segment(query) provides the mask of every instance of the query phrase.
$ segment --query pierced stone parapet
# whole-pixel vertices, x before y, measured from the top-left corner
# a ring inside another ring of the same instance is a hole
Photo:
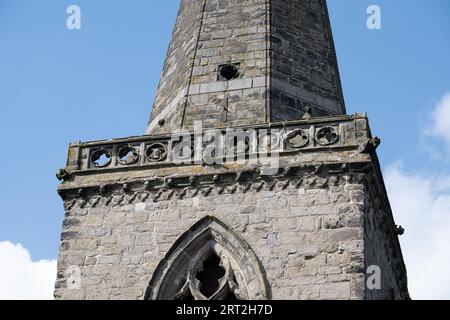
[[[356,150],[367,149],[364,144],[371,138],[365,114],[352,116],[346,116],[305,119],[299,121],[262,125],[254,127],[222,128],[215,131],[204,131],[180,133],[172,135],[145,136],[94,142],[70,144],[67,166],[64,170],[65,174],[59,174],[58,178],[62,180],[70,179],[78,174],[96,173],[118,171],[142,170],[144,168],[158,168],[189,164],[205,164],[205,156],[206,152],[222,163],[227,163],[251,157],[257,158],[263,155],[275,153],[280,156],[298,153],[312,153],[327,150]],[[189,147],[190,152],[185,151],[184,147]]]

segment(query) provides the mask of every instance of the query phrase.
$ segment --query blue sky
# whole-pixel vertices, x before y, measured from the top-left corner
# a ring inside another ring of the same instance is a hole
[[[33,260],[55,259],[58,253],[59,237],[64,211],[56,189],[58,182],[54,176],[57,169],[64,167],[68,142],[80,140],[85,141],[143,134],[146,126],[178,7],[177,0],[152,1],[60,0],[0,0],[0,96],[2,151],[0,168],[3,179],[0,196],[0,240],[21,243],[31,254]],[[450,200],[449,158],[450,134],[446,137],[446,122],[437,130],[437,109],[445,94],[450,91],[450,2],[446,0],[328,0],[348,113],[368,112],[373,133],[383,138],[379,156],[392,188],[411,185],[409,180],[428,186],[432,203]],[[366,8],[373,3],[379,5],[382,11],[382,30],[368,30],[366,26]],[[66,27],[66,7],[75,3],[82,9],[82,29],[70,31]],[[408,213],[404,210],[401,190],[395,189],[394,207],[401,211],[395,217],[408,219]],[[413,233],[403,244],[411,249],[417,234]],[[436,182],[432,178],[438,178],[443,187],[432,189]],[[440,116],[450,115],[445,104]],[[447,214],[439,206],[436,210],[438,216]]]

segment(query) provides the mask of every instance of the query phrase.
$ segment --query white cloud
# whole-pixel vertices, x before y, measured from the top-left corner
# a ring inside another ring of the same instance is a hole
[[[425,130],[425,134],[436,138],[445,140],[450,146],[450,92],[445,94],[437,104],[435,108],[431,114],[431,119],[430,127]]]
[[[0,300],[48,300],[53,299],[53,293],[56,276],[56,261],[50,261],[44,260],[33,262],[29,252],[20,244],[16,245],[10,242],[0,242]]]
[[[406,173],[398,163],[387,168],[385,172],[385,179],[395,217],[396,223],[405,227],[406,233],[401,238],[403,253],[408,272],[410,294],[413,299],[450,299],[450,176],[423,176],[417,173]]]

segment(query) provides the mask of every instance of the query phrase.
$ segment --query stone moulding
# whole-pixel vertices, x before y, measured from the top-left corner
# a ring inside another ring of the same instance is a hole
[[[148,179],[141,179],[124,183],[116,183],[88,186],[70,189],[60,189],[59,194],[65,201],[66,210],[69,210],[76,206],[82,208],[95,207],[103,205],[126,205],[150,200],[156,202],[174,199],[180,199],[193,197],[201,195],[206,197],[212,194],[233,194],[239,192],[246,193],[253,190],[258,192],[265,191],[283,190],[289,187],[302,188],[325,188],[355,182],[360,182],[364,180],[367,172],[373,170],[369,162],[357,162],[353,163],[334,163],[318,165],[311,164],[307,165],[303,164],[281,168],[276,175],[270,176],[263,175],[259,168],[240,171],[223,171],[215,174],[193,175],[178,175],[166,177],[155,177]]]
[[[194,225],[176,241],[160,263],[153,274],[145,295],[145,300],[166,300],[181,299],[189,294],[196,300],[207,300],[219,297],[228,291],[232,293],[240,300],[269,300],[271,296],[269,288],[262,265],[255,253],[247,242],[242,238],[230,227],[215,217],[207,216]],[[205,297],[200,291],[198,281],[195,277],[196,272],[203,268],[197,264],[205,260],[211,254],[216,254],[224,262],[225,276],[220,280],[220,284],[212,298]]]

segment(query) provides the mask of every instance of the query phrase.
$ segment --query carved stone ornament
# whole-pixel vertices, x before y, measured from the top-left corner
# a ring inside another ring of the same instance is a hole
[[[309,142],[309,135],[306,131],[301,129],[297,129],[288,134],[286,140],[289,147],[297,149],[303,148],[307,146]]]
[[[334,144],[338,141],[339,137],[337,130],[333,127],[331,127],[327,126],[329,127],[324,127],[317,131],[316,137],[316,141],[321,145],[324,146],[328,146]]]
[[[260,135],[260,140],[259,149],[262,151],[268,151],[273,150],[279,146],[280,137],[276,134],[270,133],[268,133],[261,136]]]
[[[153,162],[160,162],[165,160],[167,156],[167,151],[166,146],[160,143],[156,143],[149,146],[146,151],[146,154],[148,161]]]
[[[171,151],[172,159],[175,159],[179,161],[182,160],[190,160],[194,158],[195,152],[195,142],[190,140],[191,136],[183,138],[181,141],[175,141],[172,143],[172,147]]]
[[[57,173],[56,172],[56,176],[59,181],[63,181],[69,178],[70,178],[70,173],[65,169],[59,169]]]
[[[231,155],[243,154],[247,154],[250,150],[251,141],[253,141],[250,137],[246,136],[241,137],[243,136],[237,137],[232,136],[227,138],[226,143],[226,155],[230,156]]]
[[[217,152],[216,147],[217,149],[217,145],[216,136],[205,136],[203,141],[202,142],[203,157],[209,157],[213,158],[216,157]]]

